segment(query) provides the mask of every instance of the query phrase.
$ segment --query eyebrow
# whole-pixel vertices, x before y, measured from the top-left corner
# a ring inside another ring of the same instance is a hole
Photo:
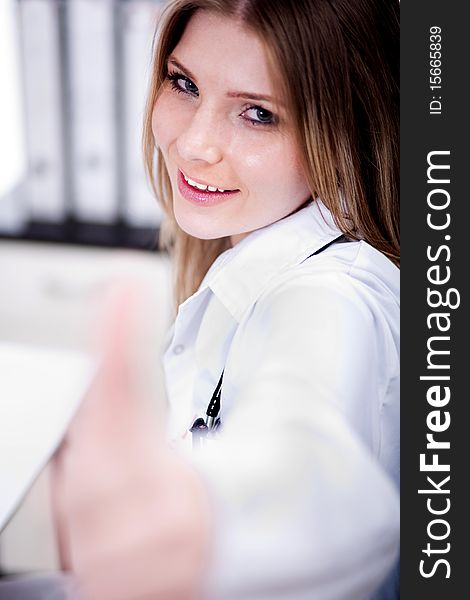
[[[259,94],[251,92],[237,91],[229,91],[226,95],[231,98],[243,98],[249,100],[265,101],[275,103],[275,100],[271,96],[267,95]],[[182,71],[191,79],[195,81],[197,78],[192,74],[190,70],[180,63],[174,56],[169,56],[168,62],[172,64],[176,67]]]

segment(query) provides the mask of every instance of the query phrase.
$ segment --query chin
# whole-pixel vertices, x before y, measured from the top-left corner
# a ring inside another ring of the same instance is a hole
[[[175,218],[178,225],[184,232],[193,237],[206,240],[216,239],[230,235],[220,231],[200,216],[179,215],[175,210]]]

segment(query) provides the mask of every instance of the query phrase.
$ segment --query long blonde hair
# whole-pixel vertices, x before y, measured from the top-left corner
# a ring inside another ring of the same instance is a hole
[[[278,80],[291,115],[307,181],[313,197],[319,196],[331,212],[337,225],[349,237],[366,241],[390,258],[394,263],[399,264],[399,3],[395,0],[172,0],[164,11],[155,38],[152,75],[144,117],[143,148],[146,172],[155,193],[162,205],[165,217],[161,230],[161,247],[171,250],[175,263],[175,300],[179,304],[196,290],[211,264],[221,252],[230,247],[230,238],[203,240],[186,234],[176,223],[172,208],[172,192],[168,173],[160,150],[156,149],[151,125],[153,108],[167,73],[167,59],[179,41],[189,20],[196,10],[207,10],[237,20],[256,33],[264,43],[272,75]]]

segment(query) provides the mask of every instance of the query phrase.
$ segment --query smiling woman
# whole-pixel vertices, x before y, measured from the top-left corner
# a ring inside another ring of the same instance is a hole
[[[152,76],[144,120],[144,147],[147,172],[166,214],[163,240],[174,258],[178,310],[163,359],[169,410],[166,451],[150,452],[148,424],[137,418],[125,353],[129,341],[119,333],[136,312],[125,303],[109,327],[111,357],[64,452],[62,494],[76,510],[65,543],[71,568],[92,578],[98,598],[187,598],[255,600],[390,600],[398,598],[397,562],[399,541],[399,336],[398,105],[398,1],[381,0],[173,0],[166,9],[156,38]],[[89,475],[87,466],[91,461],[102,466],[106,477]],[[100,451],[105,429],[111,443]]]
[[[144,126],[144,150],[147,173],[168,217],[162,231],[162,246],[175,246],[178,304],[194,292],[216,257],[249,232],[286,216],[313,197],[320,196],[339,226],[351,239],[364,239],[395,262],[399,263],[398,142],[398,3],[369,0],[353,3],[319,1],[310,3],[215,1],[181,2],[171,3],[161,23]],[[197,206],[213,205],[210,195],[201,194],[195,207],[182,204],[178,172],[195,183],[240,192],[202,218]],[[153,154],[156,143],[159,156],[159,173],[155,179]]]
[[[173,336],[164,359],[168,393],[173,415],[171,437],[185,441],[191,420],[203,414],[212,389],[218,388],[221,420],[217,450],[203,454],[202,471],[226,520],[217,535],[221,555],[214,563],[217,597],[233,594],[242,597],[307,597],[356,600],[369,597],[394,561],[397,537],[397,504],[391,480],[398,486],[398,319],[399,208],[398,197],[398,3],[385,0],[308,0],[304,2],[261,0],[177,0],[170,3],[157,32],[153,74],[145,116],[144,144],[147,172],[167,215],[162,243],[171,249],[175,262],[176,300],[180,306]],[[394,575],[378,596],[392,598],[399,594]],[[260,502],[260,510],[236,509],[235,497],[243,503]],[[336,461],[350,482],[335,481]],[[266,515],[274,510],[279,517],[266,526]],[[369,454],[363,457],[356,443],[366,444]],[[158,174],[153,171],[155,148],[158,154]],[[290,495],[283,490],[282,480],[290,483]],[[276,574],[268,574],[270,564],[275,566]],[[187,350],[176,358],[176,348]]]
[[[166,68],[167,74],[153,108],[152,126],[155,142],[161,151],[173,189],[173,212],[179,227],[186,233],[200,239],[230,238],[232,244],[240,240],[249,232],[274,222],[294,211],[310,197],[310,192],[300,164],[299,154],[292,126],[287,123],[287,116],[274,100],[279,91],[271,80],[264,46],[258,36],[232,19],[206,11],[199,11],[190,21],[182,37],[168,58]]]

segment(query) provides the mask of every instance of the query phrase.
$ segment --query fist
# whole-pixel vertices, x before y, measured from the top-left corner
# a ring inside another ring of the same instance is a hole
[[[152,399],[144,381],[142,365],[149,362],[142,349],[143,334],[151,321],[151,312],[145,308],[146,288],[140,284],[128,281],[115,289],[101,316],[99,330],[100,368],[61,446],[53,459],[52,494],[60,557],[63,568],[72,572],[78,579],[81,598],[102,600],[175,599],[196,598],[199,594],[210,550],[211,524],[208,498],[203,483],[191,466],[170,451],[164,442],[163,427],[150,418]]]

